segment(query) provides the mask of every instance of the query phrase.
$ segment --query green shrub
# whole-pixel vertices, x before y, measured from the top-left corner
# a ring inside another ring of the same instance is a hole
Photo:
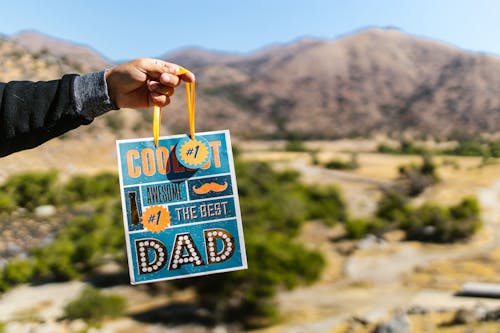
[[[2,281],[8,285],[19,284],[30,282],[32,278],[34,270],[34,261],[27,259],[12,259],[2,268]]]
[[[250,264],[248,270],[237,271],[230,274],[221,274],[197,277],[195,281],[188,279],[175,282],[178,287],[195,288],[199,305],[208,310],[214,322],[227,321],[240,323],[247,327],[265,326],[274,322],[279,318],[277,307],[272,298],[278,290],[312,282],[319,278],[325,264],[324,260],[320,253],[312,251],[295,241],[294,237],[303,223],[309,218],[326,219],[343,219],[345,215],[345,206],[339,192],[336,188],[311,187],[303,185],[299,180],[299,174],[294,171],[275,172],[267,163],[249,162],[235,161],[243,222],[245,226],[245,234],[247,257]]]
[[[0,193],[0,212],[10,212],[14,210],[16,206],[16,204],[12,197],[8,194],[1,192]]]
[[[491,142],[490,145],[490,151],[491,157],[498,158],[500,157],[500,140],[496,140],[498,141]]]
[[[308,150],[303,141],[297,140],[290,140],[289,142],[288,140],[285,146],[285,150],[291,152],[307,152]]]
[[[383,195],[379,201],[377,207],[375,214],[378,218],[386,220],[390,222],[398,225],[407,218],[409,213],[410,209],[408,205],[407,198],[399,193],[394,191],[385,191]]]
[[[381,219],[377,218],[357,218],[353,219],[348,219],[345,224],[346,236],[352,239],[360,239],[364,237],[369,234],[379,234],[384,232],[387,226],[387,222]]]
[[[63,189],[66,203],[73,202],[78,202],[89,201],[98,198],[110,196],[119,196],[119,184],[117,175],[109,172],[104,172],[96,175],[77,175],[72,177],[65,185]]]
[[[396,186],[398,191],[405,195],[412,197],[418,196],[420,194],[428,187],[438,182],[439,178],[437,174],[437,167],[433,161],[432,156],[428,154],[422,154],[422,162],[420,165],[412,164],[400,166],[398,169],[399,176],[397,180],[396,179],[397,185]]]
[[[431,242],[437,242],[444,243],[453,242],[469,238],[480,228],[481,224],[479,206],[475,198],[466,198],[456,205],[451,207],[442,207],[431,203],[427,203],[416,209],[414,209],[402,226],[406,233],[407,239]]]
[[[102,263],[102,259],[106,256],[122,262],[123,256],[124,242],[123,227],[121,223],[121,211],[119,202],[114,204],[103,202],[104,207],[99,209],[94,216],[79,216],[71,220],[58,232],[54,241],[46,246],[32,249],[31,254],[36,261],[35,270],[35,278],[43,280],[54,280],[63,281],[72,279],[82,274],[91,272]]]
[[[342,170],[352,170],[356,169],[360,166],[359,165],[357,161],[357,157],[353,158],[352,157],[350,161],[345,161],[338,159],[333,159],[325,163],[325,167],[329,169]],[[357,156],[353,154],[352,156]]]
[[[256,234],[246,235],[246,244],[248,260],[251,264],[248,270],[239,271],[228,274],[222,274],[199,277],[194,281],[190,279],[176,281],[177,286],[195,288],[201,306],[209,310],[215,317],[216,321],[238,322],[247,327],[254,327],[265,326],[276,322],[279,316],[272,298],[279,288],[292,288],[300,284],[313,282],[318,279],[325,265],[323,257],[317,252],[309,250],[285,236],[277,233],[270,234]]]
[[[301,225],[307,217],[307,211],[305,193],[304,189],[298,180],[299,174],[294,171],[275,172],[268,164],[262,163],[247,163],[239,161],[236,164],[238,179],[238,184],[242,214],[247,229],[254,229],[260,232],[282,232],[291,236],[295,235]]]
[[[126,304],[125,300],[122,296],[113,294],[104,294],[97,289],[92,287],[87,287],[82,292],[78,298],[70,302],[64,309],[64,317],[71,320],[82,319],[91,323],[99,323],[106,318],[114,318],[123,315],[126,309]]]
[[[389,145],[385,143],[379,143],[377,147],[377,152],[381,153],[392,154],[398,154],[400,151],[399,147],[395,147],[391,145]]]
[[[451,155],[466,156],[482,156],[486,154],[489,154],[488,150],[488,146],[478,140],[474,138],[467,138],[459,141],[457,147],[443,151],[443,153]]]
[[[413,142],[409,140],[402,140],[398,146],[394,146],[386,144],[387,143],[382,143],[377,146],[377,150],[379,153],[396,154],[401,154],[418,155],[426,153],[429,151],[427,148],[417,145]]]
[[[31,249],[31,253],[35,260],[35,270],[34,278],[42,280],[47,280],[66,281],[77,277],[79,274],[76,266],[72,259],[76,251],[74,243],[68,239],[56,238],[53,242],[43,247]]]
[[[339,189],[334,186],[310,186],[306,188],[308,200],[307,206],[308,214],[308,219],[321,219],[326,225],[332,225],[338,222],[345,221],[347,216],[346,205]]]
[[[38,206],[48,204],[57,204],[58,200],[58,190],[56,185],[57,179],[57,174],[54,170],[49,172],[30,172],[19,174],[12,176],[1,186],[0,190],[10,197],[14,201],[17,206],[24,207],[31,210]]]

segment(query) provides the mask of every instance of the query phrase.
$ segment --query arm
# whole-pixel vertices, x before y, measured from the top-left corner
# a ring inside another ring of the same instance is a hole
[[[94,118],[108,111],[122,107],[142,108],[156,104],[162,106],[169,103],[169,97],[174,93],[174,88],[180,84],[180,80],[194,81],[194,76],[190,73],[178,77],[174,74],[179,70],[177,65],[153,59],[137,59],[130,62],[113,68],[108,71],[88,74],[83,76],[73,75],[65,75],[59,80],[43,82],[33,82],[23,81],[4,83],[0,83],[0,156],[5,156],[14,152],[35,147],[76,127],[91,123]]]
[[[4,156],[20,150],[32,148],[83,124],[89,124],[97,115],[113,109],[105,88],[104,73],[100,72],[84,76],[66,75],[59,80],[40,82],[17,81],[0,85],[0,156]]]

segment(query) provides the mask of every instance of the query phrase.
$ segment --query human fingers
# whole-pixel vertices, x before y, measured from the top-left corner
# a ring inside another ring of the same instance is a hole
[[[164,85],[157,81],[148,81],[148,88],[150,92],[154,92],[160,94],[171,96],[174,94],[174,87],[166,85]]]
[[[155,93],[157,92],[153,92],[149,94],[149,98],[152,105],[154,105],[162,107],[167,105],[170,103],[170,99],[169,96],[163,94]]]
[[[165,73],[161,74],[160,78],[159,78],[161,83],[165,85],[168,85],[176,87],[180,85],[181,81],[190,82],[195,82],[195,77],[193,73],[192,72],[188,72],[180,75],[173,75]]]
[[[174,64],[163,61],[158,59],[144,58],[140,58],[135,60],[137,67],[142,71],[146,73],[149,77],[158,78],[164,73],[172,74],[174,75],[179,72],[179,66]]]
[[[186,82],[195,82],[195,76],[192,72],[188,72],[179,76],[180,79]]]
[[[178,86],[180,83],[180,78],[176,75],[169,74],[167,73],[163,73],[159,78],[160,83],[161,83],[164,85],[166,85],[174,87]]]

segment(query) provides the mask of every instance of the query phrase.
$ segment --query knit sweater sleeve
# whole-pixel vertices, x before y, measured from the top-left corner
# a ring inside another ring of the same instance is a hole
[[[5,156],[18,151],[35,147],[47,141],[79,126],[91,123],[95,117],[116,108],[108,97],[106,82],[103,71],[80,76],[72,74],[64,76],[58,80],[41,82],[21,81],[15,81],[7,83],[0,83],[0,156]]]

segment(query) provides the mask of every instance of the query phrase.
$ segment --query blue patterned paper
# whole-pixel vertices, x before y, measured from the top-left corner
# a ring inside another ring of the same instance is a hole
[[[176,158],[175,150],[178,141],[186,135],[180,135],[160,138],[158,148],[154,147],[153,138],[117,141],[117,150],[123,213],[131,284],[144,283],[237,270],[247,268],[245,248],[229,131],[196,133],[208,141],[211,148],[211,159],[200,168],[195,170],[184,167]],[[148,223],[159,222],[160,211],[157,215],[147,215],[149,211],[161,208],[164,218],[169,223],[158,232],[148,230]]]

